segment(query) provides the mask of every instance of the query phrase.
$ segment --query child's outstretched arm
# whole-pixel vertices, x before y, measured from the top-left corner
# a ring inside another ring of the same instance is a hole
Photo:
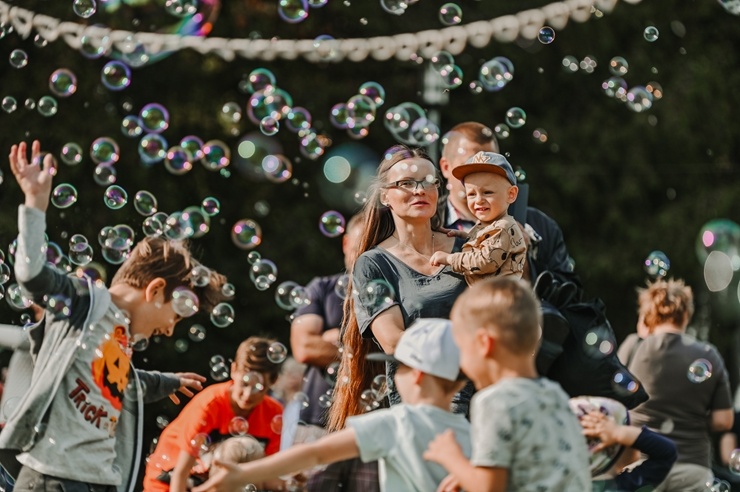
[[[443,481],[438,491],[445,492],[451,489],[450,484],[463,489],[467,492],[485,491],[490,492],[505,492],[508,479],[508,469],[499,467],[488,467],[474,466],[464,455],[462,449],[455,439],[454,432],[450,429],[438,435],[431,441],[427,450],[423,455],[424,459],[435,462],[441,465],[453,476],[455,480],[447,478]]]
[[[53,177],[56,173],[53,156],[49,153],[39,163],[40,151],[40,141],[33,141],[31,148],[31,161],[28,160],[27,145],[24,141],[12,146],[9,157],[11,170],[25,196],[25,206],[45,212],[48,207]]]
[[[317,466],[354,458],[359,456],[359,449],[356,442],[355,430],[351,427],[328,435],[312,443],[295,446],[285,451],[248,463],[238,465],[231,463],[226,463],[216,460],[214,464],[223,468],[203,484],[194,488],[192,492],[229,492],[242,488],[248,484],[258,482],[263,482],[284,475],[290,474]]]

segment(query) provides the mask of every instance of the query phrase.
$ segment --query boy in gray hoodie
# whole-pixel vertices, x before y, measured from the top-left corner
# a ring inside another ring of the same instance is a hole
[[[198,296],[200,309],[210,309],[221,297],[222,275],[212,271],[208,285],[199,287],[194,284],[191,271],[197,264],[183,243],[162,238],[146,238],[135,246],[114,277],[108,290],[101,282],[65,275],[46,263],[45,220],[55,168],[53,157],[47,154],[42,161],[39,141],[34,141],[29,162],[26,142],[11,146],[10,167],[25,196],[25,203],[19,207],[19,234],[15,260],[15,276],[25,295],[47,310],[44,319],[29,330],[34,367],[30,386],[0,434],[0,457],[4,470],[15,478],[15,491],[132,491],[138,470],[141,445],[143,404],[160,399],[178,390],[192,396],[191,389],[200,389],[204,378],[194,373],[168,374],[135,370],[131,364],[132,345],[154,335],[170,336],[183,311],[173,304],[173,293],[176,288],[189,290]]]

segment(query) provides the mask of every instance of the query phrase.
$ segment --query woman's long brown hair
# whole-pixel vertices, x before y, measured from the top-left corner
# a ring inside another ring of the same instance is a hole
[[[332,432],[344,428],[348,417],[363,413],[360,398],[362,391],[369,388],[374,377],[378,374],[385,373],[384,364],[369,361],[365,358],[369,352],[379,350],[378,345],[371,340],[362,337],[355,313],[352,281],[350,276],[350,282],[347,290],[348,294],[344,303],[344,318],[341,341],[343,346],[343,351],[334,392],[334,400],[329,410],[327,429]],[[387,184],[387,172],[397,163],[405,159],[422,158],[429,160],[428,156],[421,150],[398,145],[387,150],[379,166],[377,175],[370,187],[367,199],[360,212],[362,224],[362,232],[354,258],[349,258],[349,264],[353,267],[357,257],[391,236],[396,229],[390,209],[382,205],[380,198],[383,186]],[[433,229],[437,229],[441,221],[436,214],[432,222]]]

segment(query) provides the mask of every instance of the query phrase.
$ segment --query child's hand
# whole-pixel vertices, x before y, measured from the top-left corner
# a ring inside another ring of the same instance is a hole
[[[426,460],[435,462],[444,466],[443,462],[447,461],[451,458],[459,456],[464,456],[461,448],[455,438],[454,432],[450,429],[449,429],[439,434],[430,442],[426,451],[424,452],[423,457]]]
[[[430,259],[430,264],[433,266],[448,265],[449,263],[448,258],[449,254],[442,251],[434,252]]]
[[[605,415],[599,411],[591,411],[582,417],[580,421],[583,428],[583,433],[586,437],[597,438],[600,442],[593,450],[593,452],[598,452],[614,444],[618,443],[618,431],[619,427],[613,419]]]
[[[190,398],[194,395],[194,391],[199,391],[203,389],[202,383],[206,382],[206,378],[196,373],[184,372],[186,373],[174,373],[180,380],[180,386],[177,391],[178,391]],[[176,394],[173,393],[168,396],[174,404],[178,405],[181,402]]]
[[[442,481],[438,487],[437,492],[460,492],[461,491],[459,480],[455,476],[450,474],[445,477]]]
[[[216,459],[211,466],[217,466],[221,469],[214,474],[204,483],[192,489],[192,492],[232,492],[235,490],[243,490],[246,483],[240,475],[241,470],[237,464]]]
[[[38,162],[40,154],[40,141],[34,141],[31,150],[31,162],[28,161],[27,152],[27,144],[23,142],[12,146],[9,157],[11,170],[22,190],[25,196],[25,205],[45,212],[48,206],[53,177],[56,173],[56,169],[53,156],[47,153],[42,162]]]
[[[448,229],[442,227],[438,229],[441,233],[445,234],[449,237],[454,237],[467,238],[468,234],[464,231],[455,229]]]

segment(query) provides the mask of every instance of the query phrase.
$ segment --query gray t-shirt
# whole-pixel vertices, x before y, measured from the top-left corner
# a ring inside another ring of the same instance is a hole
[[[471,449],[470,436],[470,423],[461,415],[453,414],[431,405],[414,405],[400,404],[392,407],[349,418],[347,425],[356,431],[356,440],[362,462],[379,461],[380,491],[385,492],[426,492],[436,490],[439,484],[448,474],[444,468],[433,462],[424,460],[422,456],[431,441],[438,434],[451,428],[466,457],[470,455]]]
[[[130,362],[130,351],[128,347],[129,330],[123,313],[111,303],[108,311],[97,325],[86,328],[78,342],[79,347],[74,360],[52,401],[48,421],[40,427],[36,443],[29,451],[18,456],[18,461],[38,472],[61,478],[106,485],[120,485],[123,479],[122,472],[115,464],[115,431],[120,417],[124,394],[129,380]],[[77,459],[73,467],[65,456],[83,456],[89,459]]]
[[[353,268],[353,291],[358,292],[354,303],[356,316],[360,331],[365,338],[373,338],[371,323],[379,314],[396,305],[400,307],[406,329],[416,318],[443,318],[448,319],[454,302],[467,286],[462,274],[453,272],[450,266],[446,266],[433,275],[425,275],[413,269],[384,249],[376,247],[360,255]],[[386,371],[391,391],[389,397],[391,404],[400,403],[400,398],[395,390],[393,379],[396,369],[395,363],[388,363]],[[464,240],[456,240],[454,251],[458,251]],[[390,296],[385,296],[379,291],[390,287]],[[453,403],[457,402],[460,398],[454,398]]]
[[[709,418],[711,411],[733,408],[727,372],[722,358],[714,346],[684,334],[672,333],[661,333],[651,335],[642,340],[635,334],[630,335],[620,347],[618,354],[620,359],[643,385],[649,396],[649,400],[630,411],[631,424],[638,426],[644,425],[655,431],[663,434],[675,442],[678,453],[678,462],[710,467],[711,446],[709,428]],[[711,368],[711,376],[697,372],[689,376],[689,369],[694,363],[697,369]],[[708,367],[702,360],[708,362]]]
[[[566,492],[591,490],[591,481],[587,445],[580,425],[575,415],[570,409],[567,395],[558,384],[547,379],[512,378],[503,380],[476,393],[471,402],[471,435],[473,439],[471,462],[474,466],[507,468],[508,472],[507,492]]]

